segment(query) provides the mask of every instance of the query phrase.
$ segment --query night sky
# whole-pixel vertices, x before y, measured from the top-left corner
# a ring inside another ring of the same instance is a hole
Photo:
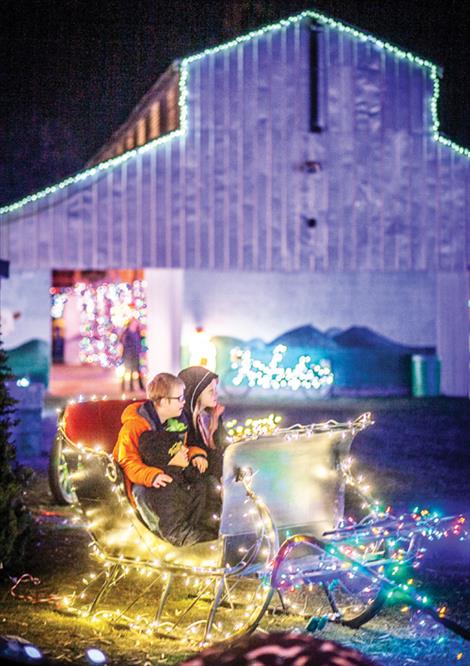
[[[470,6],[466,0],[448,0],[444,2],[413,0],[322,0],[315,2],[276,0],[199,0],[193,4],[185,0],[97,0],[1,0],[1,73],[0,204],[9,203],[78,171],[124,120],[139,100],[174,59],[227,40],[237,34],[308,8],[315,8],[418,53],[444,67],[440,112],[442,130],[455,141],[470,147]]]

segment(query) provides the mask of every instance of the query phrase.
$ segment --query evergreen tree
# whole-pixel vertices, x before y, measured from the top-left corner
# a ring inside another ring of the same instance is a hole
[[[14,423],[14,406],[15,402],[8,393],[6,380],[12,376],[7,364],[7,356],[3,349],[0,334],[0,568],[4,569],[20,562],[23,556],[27,539],[29,535],[32,522],[30,514],[23,501],[23,490],[32,471],[19,465],[16,460],[16,450],[11,441],[11,428]]]

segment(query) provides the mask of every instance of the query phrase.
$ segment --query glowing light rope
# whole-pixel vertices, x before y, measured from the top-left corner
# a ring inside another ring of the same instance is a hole
[[[414,585],[414,580],[410,578],[404,582],[399,582],[399,575],[404,565],[420,553],[420,549],[411,554],[408,561],[403,557],[403,549],[396,549],[396,544],[401,538],[410,541],[413,536],[418,534],[429,540],[452,536],[462,540],[469,537],[465,526],[466,519],[462,515],[454,517],[441,517],[436,513],[425,509],[407,516],[402,516],[398,519],[390,519],[386,525],[371,524],[364,533],[354,535],[355,541],[354,548],[349,547],[338,530],[339,543],[330,543],[310,535],[296,535],[287,539],[279,550],[273,562],[271,581],[272,587],[293,590],[317,581],[314,574],[319,573],[311,569],[305,571],[293,565],[284,566],[290,555],[298,546],[310,546],[313,550],[327,555],[328,559],[324,560],[323,574],[332,573],[339,579],[343,577],[350,581],[361,576],[368,578],[372,583],[381,585],[389,600],[408,604],[400,609],[406,613],[410,606],[423,611],[461,637],[470,640],[469,630],[446,617],[447,607],[444,605],[434,608],[428,595],[421,593]],[[371,540],[384,542],[393,552],[386,558],[368,560],[364,544]],[[330,619],[341,619],[336,611]]]
[[[401,60],[405,60],[423,69],[429,69],[433,85],[433,93],[430,103],[432,119],[432,138],[463,156],[470,158],[470,149],[464,147],[440,134],[440,124],[438,116],[438,102],[440,95],[439,79],[440,69],[433,63],[412,53],[347,24],[313,10],[309,10],[248,33],[216,47],[209,48],[181,60],[179,80],[179,97],[178,101],[180,124],[179,128],[140,147],[133,149],[74,175],[11,204],[0,207],[0,216],[10,213],[76,183],[90,178],[103,171],[113,169],[137,155],[157,148],[187,133],[188,119],[188,89],[189,65],[193,62],[222,51],[231,49],[267,33],[283,29],[306,19],[312,19],[335,30],[345,33],[364,42],[368,42]]]
[[[271,414],[269,416],[257,419],[247,418],[242,426],[236,419],[229,420],[226,424],[228,434],[232,443],[248,439],[255,439],[259,437],[274,434],[278,429],[283,417],[279,415]]]
[[[267,364],[260,360],[254,359],[250,350],[243,350],[237,347],[231,350],[231,368],[238,371],[232,381],[235,386],[239,386],[245,382],[250,387],[259,387],[263,389],[276,389],[285,388],[295,391],[301,388],[318,390],[333,384],[334,377],[328,360],[324,359],[314,363],[309,355],[303,355],[298,358],[294,367],[284,367],[279,365],[287,351],[287,345],[277,345],[272,352],[272,358]]]

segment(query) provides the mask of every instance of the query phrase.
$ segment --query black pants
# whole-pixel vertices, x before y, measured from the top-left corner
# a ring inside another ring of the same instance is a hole
[[[202,523],[210,529],[217,529],[220,524],[222,509],[222,482],[214,476],[209,473],[205,478],[206,487],[205,496],[206,497],[201,519]]]
[[[196,482],[191,484],[174,481],[164,487],[159,488],[139,486],[134,486],[133,490],[137,505],[146,523],[156,534],[175,546],[182,546],[191,545],[195,543],[217,539],[218,535],[218,522],[211,527],[204,519],[207,496],[207,484],[203,481]]]

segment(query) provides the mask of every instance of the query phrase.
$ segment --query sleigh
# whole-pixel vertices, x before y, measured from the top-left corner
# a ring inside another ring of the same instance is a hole
[[[127,498],[121,471],[111,454],[120,426],[120,415],[130,401],[107,400],[69,404],[61,415],[51,460],[51,483],[56,498],[75,505],[92,539],[91,552],[99,568],[85,583],[85,589],[66,602],[74,612],[155,634],[200,645],[230,639],[253,630],[267,611],[305,617],[313,627],[318,618],[327,618],[355,628],[371,619],[381,609],[392,584],[387,576],[398,555],[403,562],[415,554],[424,522],[396,519],[372,506],[349,472],[348,459],[354,435],[372,425],[368,412],[351,422],[298,425],[229,445],[224,456],[223,503],[218,540],[177,548],[152,533]],[[344,523],[345,497],[355,518]]]

